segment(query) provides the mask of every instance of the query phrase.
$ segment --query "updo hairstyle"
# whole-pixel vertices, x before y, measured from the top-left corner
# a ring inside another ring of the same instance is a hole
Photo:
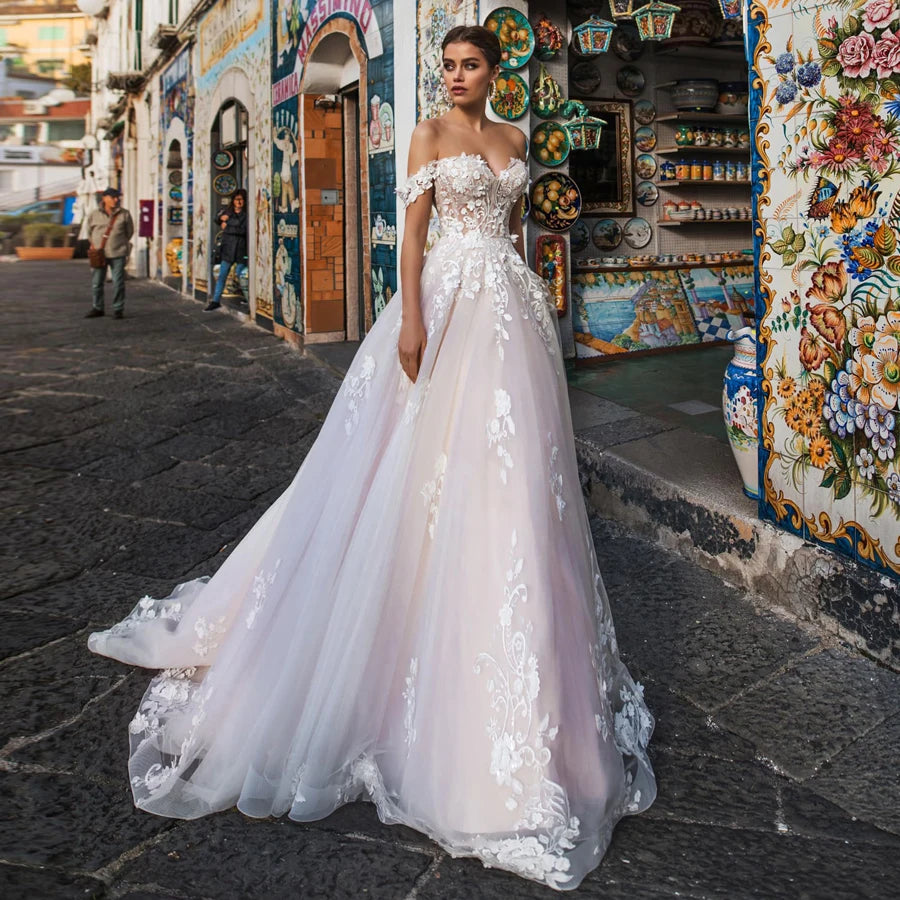
[[[483,26],[475,25],[459,25],[449,30],[442,41],[442,51],[445,51],[449,44],[466,42],[476,46],[483,54],[490,68],[499,65],[501,60],[501,47],[498,37],[491,31]]]

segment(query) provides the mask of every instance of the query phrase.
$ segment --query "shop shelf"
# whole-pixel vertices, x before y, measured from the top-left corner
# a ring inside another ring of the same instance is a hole
[[[659,188],[673,188],[701,186],[723,187],[749,185],[751,181],[747,180],[716,181],[710,180],[683,180],[679,181],[659,181],[655,182]]]
[[[750,157],[750,148],[728,147],[719,147],[687,145],[689,146],[672,146],[655,149],[655,153],[662,155],[670,155],[682,153],[722,153],[730,155],[740,155],[747,158]]]
[[[696,220],[672,221],[661,220],[656,223],[659,227],[679,227],[685,225],[710,225],[733,224],[741,224],[748,227],[752,226],[752,219],[722,219],[708,219]]]
[[[749,124],[749,115],[725,115],[714,113],[684,112],[678,112],[676,113],[670,113],[658,116],[655,121],[660,122],[679,122],[733,124]]]

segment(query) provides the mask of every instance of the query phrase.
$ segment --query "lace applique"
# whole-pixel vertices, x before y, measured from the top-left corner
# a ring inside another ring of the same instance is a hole
[[[402,421],[404,425],[409,425],[415,422],[430,390],[431,382],[429,377],[421,387],[418,382],[411,386],[409,395],[405,405]]]
[[[219,638],[226,632],[225,616],[220,616],[213,623],[201,616],[194,622],[194,631],[198,638],[192,648],[199,656],[204,657],[219,646]]]
[[[507,470],[513,467],[513,460],[505,445],[506,440],[510,437],[515,435],[515,426],[511,414],[511,397],[504,389],[495,389],[494,393],[495,405],[495,417],[488,422],[487,426],[488,444],[489,448],[496,445],[496,453],[501,462],[500,478],[505,485],[508,479]]]
[[[279,567],[281,563],[280,557],[276,562],[272,571],[267,575],[261,571],[256,574],[254,578],[252,590],[254,601],[246,617],[246,626],[248,630],[253,628],[257,616],[265,602],[269,587],[273,584]]]
[[[544,743],[556,739],[558,726],[550,727],[549,713],[537,721],[540,684],[538,659],[529,646],[533,627],[530,621],[522,622],[518,606],[527,603],[527,587],[521,577],[525,562],[517,553],[517,534],[514,529],[511,539],[510,561],[497,629],[499,648],[497,656],[483,651],[476,659],[475,672],[480,673],[484,665],[492,673],[487,683],[495,716],[489,722],[488,731],[492,744],[490,771],[499,785],[511,789],[505,804],[509,810],[522,810],[514,831],[538,832],[497,840],[476,837],[474,847],[483,858],[558,888],[571,880],[566,852],[574,848],[580,825],[578,818],[570,815],[567,795],[562,787],[545,776],[552,752]]]
[[[166,620],[172,623],[173,628],[182,618],[183,612],[182,603],[172,598],[155,599],[149,596],[144,596],[131,611],[128,616],[108,629],[105,633],[111,636],[119,636],[127,634],[134,630],[142,623],[153,619]]]
[[[440,497],[442,491],[447,464],[447,455],[442,453],[437,458],[434,468],[434,479],[425,483],[421,492],[428,514],[428,529],[429,537],[433,539],[438,517]]]
[[[195,743],[197,730],[205,715],[205,706],[213,692],[212,676],[208,675],[201,682],[197,666],[164,670],[152,680],[137,713],[129,725],[133,760],[136,747],[164,732],[168,720],[190,708],[196,709],[191,720],[191,730],[183,741],[177,755],[167,754],[161,758],[168,760],[165,765],[161,762],[151,764],[143,774],[132,776],[131,781],[137,803],[149,797],[161,789],[178,771],[180,761]]]
[[[353,433],[359,421],[359,408],[362,401],[368,398],[372,379],[376,370],[376,364],[374,358],[370,355],[366,355],[363,360],[359,371],[355,374],[348,374],[344,383],[344,395],[347,401],[348,412],[345,421],[345,430],[348,435]]]
[[[433,187],[437,167],[435,160],[421,167],[418,171],[408,178],[402,187],[397,188],[395,192],[406,208]]]
[[[648,745],[652,729],[653,721],[644,703],[643,696],[643,687],[640,683],[623,684],[618,695],[622,705],[616,713],[614,729],[616,747],[624,756],[641,756]]]
[[[563,475],[556,470],[556,464],[559,453],[559,447],[553,444],[553,438],[552,433],[548,433],[548,441],[551,447],[549,463],[550,489],[556,503],[559,520],[561,523],[566,503],[562,496],[563,480]]]
[[[404,720],[404,724],[406,732],[406,744],[409,749],[415,741],[416,737],[416,733],[414,725],[415,715],[416,682],[418,666],[418,659],[414,657],[410,659],[409,672],[405,679],[406,689],[401,693],[406,702],[406,710]]]

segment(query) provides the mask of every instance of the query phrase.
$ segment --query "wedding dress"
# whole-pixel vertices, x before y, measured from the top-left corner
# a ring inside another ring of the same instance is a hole
[[[395,297],[363,342],[317,439],[293,481],[211,577],[182,584],[166,599],[144,598],[124,621],[89,638],[90,650],[130,663],[164,670],[153,679],[130,726],[130,778],[136,806],[160,815],[189,819],[233,806],[254,817],[286,814],[298,821],[317,820],[358,797],[372,800],[384,823],[403,823],[428,835],[454,856],[468,856],[560,889],[572,889],[600,862],[617,820],[651,805],[656,786],[646,750],[654,722],[620,657],[580,489],[556,318],[545,284],[520,260],[508,231],[509,212],[528,184],[527,166],[515,158],[497,175],[480,155],[460,155],[431,162],[397,191],[407,205],[433,186],[442,233],[423,263],[421,299],[428,340],[417,382],[408,381],[396,357],[402,303]]]

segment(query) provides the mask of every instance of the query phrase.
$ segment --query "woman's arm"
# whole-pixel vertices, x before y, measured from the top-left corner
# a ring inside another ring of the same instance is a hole
[[[402,322],[398,343],[398,352],[402,368],[409,378],[415,383],[427,341],[422,315],[420,288],[425,246],[434,194],[433,188],[430,187],[406,206],[404,236],[401,249],[400,274],[401,286]],[[408,163],[408,175],[415,175],[435,158],[434,122],[425,121],[416,128],[411,139]]]

